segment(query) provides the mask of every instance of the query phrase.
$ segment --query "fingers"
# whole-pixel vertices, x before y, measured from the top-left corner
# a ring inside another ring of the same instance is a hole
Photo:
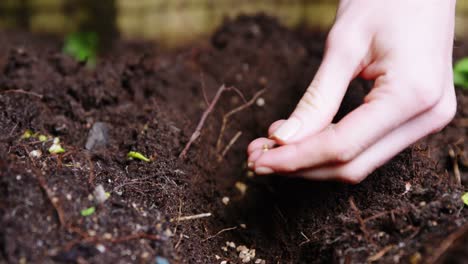
[[[340,105],[349,84],[352,79],[359,71],[359,66],[363,60],[364,54],[354,54],[351,56],[343,49],[351,49],[351,47],[342,47],[345,43],[339,43],[342,45],[328,45],[323,61],[314,79],[291,115],[281,126],[271,133],[271,138],[276,140],[281,144],[289,144],[300,140],[321,130],[325,127],[330,124]],[[334,41],[333,43],[339,42],[336,40],[329,40],[329,42]]]
[[[456,102],[454,90],[450,89],[446,93],[439,104],[428,112],[414,118],[388,135],[350,162],[346,164],[336,165],[294,173],[295,175],[315,180],[337,180],[355,184],[360,182],[376,169],[384,164],[408,146],[431,133],[439,131],[451,121],[456,111]]]
[[[260,157],[257,161],[255,167],[266,167],[281,172],[289,172],[313,167],[329,163],[344,163],[348,162],[386,135],[415,116],[433,107],[441,99],[430,94],[433,93],[437,95],[440,88],[432,89],[428,92],[405,85],[398,86],[395,82],[390,83],[384,80],[377,80],[377,85],[367,97],[365,103],[346,116],[337,124],[330,129],[325,130],[300,142],[300,144],[292,144],[271,150]]]
[[[259,138],[257,139],[256,139],[250,143],[247,149],[248,155],[251,155],[254,151],[258,149],[262,149],[266,148],[271,149],[276,145],[276,142],[273,140],[266,138]]]
[[[269,137],[271,137],[276,130],[287,120],[281,119],[283,120],[279,120],[275,122],[269,127],[268,132]]]
[[[449,88],[446,92],[438,104],[430,110],[422,114],[415,117],[385,136],[375,144],[371,146],[351,161],[340,164],[328,165],[317,168],[307,169],[298,172],[293,170],[298,168],[290,168],[291,175],[299,176],[315,180],[336,180],[351,183],[358,183],[378,167],[385,163],[404,149],[426,135],[437,131],[441,129],[450,122],[454,115],[456,110],[456,102],[454,88]],[[264,166],[261,162],[257,165],[262,167],[262,171],[266,171]],[[285,150],[284,153],[291,152],[291,150]],[[292,157],[298,153],[293,153]]]

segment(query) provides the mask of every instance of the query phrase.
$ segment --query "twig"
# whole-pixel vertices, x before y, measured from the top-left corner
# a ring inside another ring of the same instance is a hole
[[[301,231],[300,233],[306,240],[300,243],[299,246],[301,246],[310,242],[311,240]]]
[[[202,91],[205,103],[206,103],[207,107],[210,105],[206,92],[206,88],[205,81],[203,73],[204,72],[200,72],[200,78]]]
[[[392,245],[388,245],[381,250],[375,254],[371,256],[366,260],[369,262],[375,262],[379,260],[387,253],[395,247]]]
[[[223,116],[223,120],[219,135],[217,141],[216,147],[217,151],[220,151],[223,134],[224,134],[229,118],[235,114],[249,107],[255,103],[258,97],[260,97],[266,90],[267,89],[263,89],[259,91],[258,91],[249,101],[238,107],[232,110]]]
[[[180,245],[182,241],[184,235],[183,234],[182,232],[179,236],[178,242],[176,244],[174,248],[177,249]]]
[[[239,130],[234,137],[233,137],[225,148],[222,153],[219,157],[218,161],[221,162],[222,160],[226,155],[230,149],[236,142],[240,137],[242,134],[241,130],[240,132]]]
[[[440,259],[448,250],[453,244],[455,241],[468,234],[468,224],[466,224],[451,234],[441,243],[439,248],[435,250],[435,252],[432,256],[427,263],[437,263]]]
[[[179,219],[181,218],[182,212],[182,201],[179,197],[179,202],[178,215],[177,219]],[[178,220],[176,223],[173,233],[175,234],[177,233],[177,229],[179,225],[180,220]]]
[[[374,215],[368,217],[364,219],[363,220],[364,223],[366,223],[373,220],[383,217],[389,214],[400,213],[404,213],[408,210],[404,209],[391,209],[393,210],[383,211],[385,212],[380,212]]]
[[[373,244],[374,244],[366,228],[366,227],[365,223],[360,214],[361,214],[361,212],[356,205],[354,201],[354,199],[352,196],[349,198],[349,202],[351,207],[354,212],[357,219],[360,225],[360,228],[364,235],[367,241]]]
[[[312,240],[310,240],[310,238],[306,236],[302,231],[301,234],[305,239],[306,237],[306,241],[301,242],[299,245],[299,246],[303,246],[305,244],[312,242]],[[326,230],[326,228],[321,228],[313,232],[310,236],[312,237],[316,235],[318,233],[322,231]]]
[[[33,172],[33,177],[38,181],[39,185],[51,204],[54,208],[59,220],[60,226],[67,228],[67,226],[64,213],[62,208],[61,207],[60,202],[58,198],[54,196],[52,191],[48,186],[46,181],[43,175],[41,170],[37,169],[34,162],[29,155],[28,156],[29,151],[26,146],[23,146],[23,147],[27,154],[26,155],[32,164],[34,166],[30,166],[34,173]]]
[[[178,217],[174,219],[170,219],[170,222],[174,222],[174,221],[178,222],[192,220],[203,218],[209,217],[213,215],[210,213],[201,213],[203,214],[192,215],[188,216]]]
[[[228,90],[232,90],[233,91],[240,97],[243,102],[243,103],[247,103],[247,101],[245,97],[241,91],[235,87],[229,87]]]
[[[203,114],[195,130],[190,139],[183,150],[180,154],[178,158],[183,159],[185,158],[190,147],[196,139],[200,136],[201,132],[201,130],[208,116],[213,110],[221,95],[226,89],[226,85],[222,85],[218,90],[215,96],[208,107]]]
[[[225,228],[223,229],[217,232],[217,233],[202,240],[202,242],[204,242],[208,240],[212,239],[220,235],[225,232],[237,229],[237,226],[233,226],[235,227]]]
[[[458,162],[458,153],[456,153],[452,147],[449,147],[449,151],[448,153],[451,159],[452,159],[454,173],[456,186],[457,185],[460,186],[461,184],[461,175]]]
[[[40,99],[44,98],[43,97],[43,95],[33,92],[29,91],[26,91],[22,89],[13,89],[11,90],[5,90],[0,92],[3,93],[16,93],[29,95],[34,96]]]

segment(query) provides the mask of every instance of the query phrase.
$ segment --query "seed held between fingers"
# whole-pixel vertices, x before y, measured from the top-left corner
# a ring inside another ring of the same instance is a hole
[[[274,171],[270,168],[264,167],[260,167],[255,169],[255,173],[258,175],[266,175],[274,173]]]

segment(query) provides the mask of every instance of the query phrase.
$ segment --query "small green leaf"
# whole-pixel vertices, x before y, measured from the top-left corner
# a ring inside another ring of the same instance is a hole
[[[81,210],[81,212],[80,212],[82,216],[86,217],[91,215],[95,213],[95,209],[96,210],[94,206],[92,207],[91,207]]]
[[[468,206],[468,192],[466,193],[464,193],[461,198],[464,203],[464,204]]]
[[[454,84],[459,87],[466,89],[468,89],[468,57],[460,60],[456,63],[454,67],[453,74]]]
[[[468,57],[466,57],[456,62],[455,67],[454,65],[454,70],[455,72],[459,72],[468,74]]]
[[[40,134],[38,138],[39,140],[39,141],[43,142],[47,141],[48,137],[47,139],[47,136],[41,134],[41,136]]]
[[[28,139],[32,137],[33,136],[33,132],[32,131],[28,129],[28,130],[25,131],[22,136],[21,139]]]
[[[96,63],[99,41],[98,35],[94,32],[76,32],[70,34],[66,37],[63,49],[64,53],[65,53],[71,56],[76,60],[82,62],[87,62],[88,66],[94,67]]]
[[[50,147],[48,151],[52,154],[60,154],[65,152],[65,150],[60,144],[60,139],[58,138],[54,138],[52,146]]]
[[[146,162],[150,162],[151,160],[146,157],[142,154],[138,152],[134,151],[130,151],[127,155],[128,158],[131,159],[138,159]]]

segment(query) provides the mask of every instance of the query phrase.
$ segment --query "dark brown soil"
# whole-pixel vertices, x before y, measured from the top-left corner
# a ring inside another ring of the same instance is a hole
[[[287,116],[311,79],[321,60],[324,34],[287,30],[268,17],[243,17],[229,21],[216,32],[209,43],[183,48],[177,51],[163,52],[153,45],[121,43],[101,59],[96,69],[91,70],[60,53],[61,43],[52,38],[9,32],[0,33],[0,243],[0,262],[15,263],[163,263],[161,257],[176,263],[241,263],[237,250],[226,246],[228,241],[256,250],[256,257],[271,263],[363,263],[370,259],[378,262],[425,263],[444,258],[451,263],[462,263],[466,249],[468,212],[459,198],[465,189],[454,182],[453,162],[448,155],[450,147],[460,155],[467,155],[467,127],[460,121],[468,119],[468,93],[458,90],[459,110],[456,120],[442,132],[406,150],[359,185],[353,186],[336,183],[319,183],[281,177],[252,178],[247,176],[245,149],[250,140],[265,134],[270,122]],[[232,117],[222,137],[223,149],[238,131],[243,132],[221,162],[216,145],[224,114],[244,103],[233,89],[224,93],[203,127],[200,138],[192,145],[185,160],[178,158],[206,108],[202,86],[211,99],[222,84],[236,87],[248,99],[265,87],[264,106],[253,105]],[[95,122],[105,122],[109,128],[109,144],[88,152],[84,147],[90,129]],[[357,105],[371,85],[357,79],[352,85],[337,119]],[[26,129],[60,138],[66,153],[52,156],[47,150],[52,143],[20,138]],[[100,184],[111,194],[107,201],[96,207],[96,213],[86,217],[80,214],[80,210],[96,205],[92,196],[94,188]],[[132,150],[141,152],[152,159],[150,163],[127,159],[127,153]],[[177,218],[211,212],[211,217],[182,221]],[[468,183],[468,173],[460,161],[462,183]],[[246,183],[247,190],[244,195],[235,187],[238,182]],[[31,156],[32,150],[42,150],[41,158]],[[227,206],[222,201],[223,197],[231,198]]]

